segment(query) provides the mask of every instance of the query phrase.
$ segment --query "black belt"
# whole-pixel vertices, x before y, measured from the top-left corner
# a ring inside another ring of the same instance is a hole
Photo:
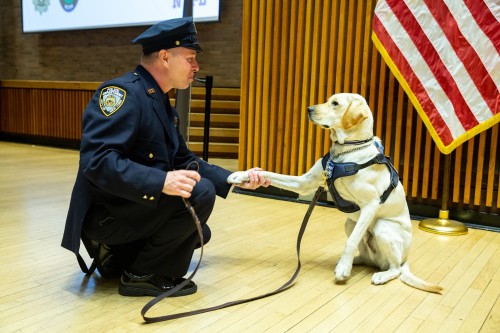
[[[203,313],[217,310],[237,305],[268,297],[279,293],[290,288],[301,270],[300,253],[300,249],[301,241],[307,225],[310,216],[320,196],[324,189],[323,186],[320,186],[314,196],[304,217],[298,234],[296,248],[298,261],[296,270],[292,277],[284,284],[276,290],[260,295],[246,299],[242,299],[221,304],[216,306],[190,311],[161,316],[151,317],[146,316],[146,314],[152,307],[165,298],[168,297],[185,286],[186,284],[190,282],[198,270],[203,256],[203,246],[204,244],[201,224],[192,206],[187,199],[183,199],[186,206],[190,212],[196,225],[201,244],[201,253],[196,267],[190,276],[184,281],[172,289],[156,297],[147,303],[141,310],[141,315],[146,323],[152,323],[171,320],[179,318],[191,316]]]

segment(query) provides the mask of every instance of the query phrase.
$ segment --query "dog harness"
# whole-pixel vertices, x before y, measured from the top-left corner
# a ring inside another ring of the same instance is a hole
[[[360,210],[359,206],[352,202],[346,200],[341,197],[334,185],[334,181],[339,178],[354,175],[360,170],[374,164],[384,164],[389,168],[390,174],[390,185],[384,192],[380,198],[380,202],[381,204],[385,202],[391,193],[397,186],[399,182],[399,177],[397,172],[391,163],[389,158],[380,153],[370,160],[362,164],[358,164],[353,162],[343,163],[334,163],[329,153],[323,157],[322,162],[324,170],[324,177],[335,206],[341,211],[347,213],[352,213]]]

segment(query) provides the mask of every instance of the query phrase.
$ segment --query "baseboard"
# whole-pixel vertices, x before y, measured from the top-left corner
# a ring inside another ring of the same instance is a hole
[[[463,223],[467,226],[474,229],[479,229],[500,232],[500,215],[494,214],[489,214],[450,208],[449,213],[449,219],[458,221]],[[270,186],[266,188],[262,187],[255,190],[247,190],[235,187],[233,192],[241,194],[249,195],[273,199],[289,201],[308,204],[312,198],[312,194],[306,197],[301,197],[296,193],[280,189],[276,187]],[[440,208],[428,205],[417,204],[409,202],[408,204],[412,220],[422,220],[428,218],[438,218]],[[323,192],[317,204],[323,206],[330,207],[336,209],[327,192]]]

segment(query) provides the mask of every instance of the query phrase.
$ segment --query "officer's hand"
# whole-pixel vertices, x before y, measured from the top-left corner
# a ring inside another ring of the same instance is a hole
[[[201,176],[198,172],[190,170],[178,170],[166,172],[167,174],[163,188],[162,192],[168,195],[179,196],[185,198],[189,198],[193,189],[197,182],[201,180]]]
[[[237,184],[237,186],[241,187],[241,188],[253,190],[261,186],[267,187],[271,184],[271,180],[264,177],[260,171],[262,171],[262,169],[258,167],[247,170],[246,172],[248,176],[248,180],[244,182]]]

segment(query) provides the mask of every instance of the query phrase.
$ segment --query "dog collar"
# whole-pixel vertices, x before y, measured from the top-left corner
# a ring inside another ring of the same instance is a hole
[[[362,144],[367,143],[373,140],[373,137],[370,138],[365,140],[359,140],[345,141],[342,144],[337,141],[335,141],[335,144],[344,145],[358,145]]]
[[[352,152],[362,150],[371,146],[372,145],[364,145],[366,146],[361,146],[354,148],[350,150],[344,151],[334,155],[332,155],[332,158],[347,154]]]
[[[384,154],[384,146],[376,140],[373,140],[373,136],[372,139],[366,140],[352,141],[348,141],[343,144],[354,144],[354,142],[359,145],[373,141],[374,146],[376,147],[381,154]],[[335,157],[337,157],[351,152],[360,150],[368,147],[371,145],[366,145],[368,146],[357,147],[353,149],[336,154]],[[337,142],[334,143],[341,145]],[[333,153],[332,156],[333,158]]]

